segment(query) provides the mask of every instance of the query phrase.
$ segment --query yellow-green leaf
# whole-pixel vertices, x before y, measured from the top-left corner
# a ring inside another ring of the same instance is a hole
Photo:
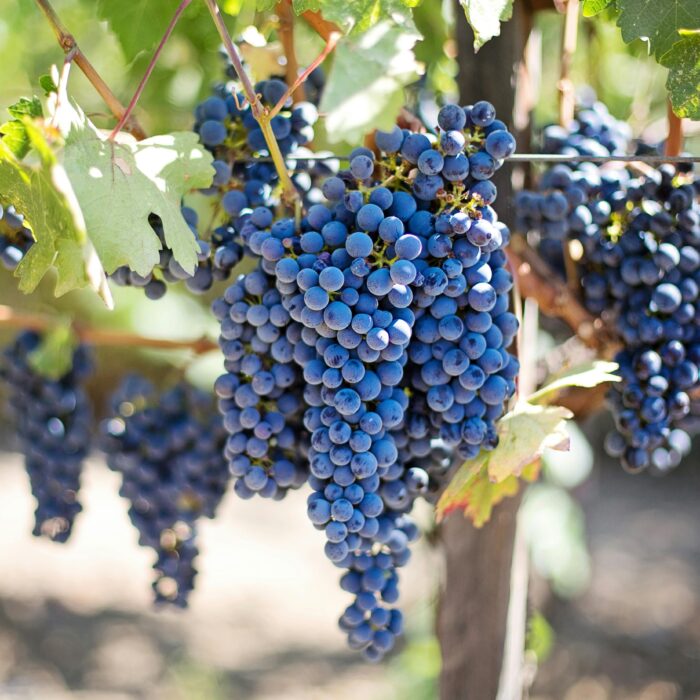
[[[488,463],[491,457],[490,453],[482,452],[478,457],[462,465],[440,498],[436,507],[437,519],[441,520],[455,510],[462,510],[465,517],[468,517],[477,528],[481,527],[490,519],[494,506],[506,498],[516,494],[519,487],[518,479],[514,476],[497,483],[490,481],[488,473]]]
[[[553,378],[543,387],[527,398],[529,402],[539,401],[543,398],[566,388],[573,387],[592,388],[606,382],[619,382],[621,378],[615,373],[618,369],[618,363],[595,360],[563,371]]]
[[[544,406],[534,405],[521,401],[515,408],[500,420],[498,426],[499,444],[491,453],[488,466],[488,473],[491,480],[500,482],[514,475],[519,476],[526,467],[538,461],[546,448],[568,450],[568,436],[565,429],[566,421],[574,416],[568,409],[558,406]]]

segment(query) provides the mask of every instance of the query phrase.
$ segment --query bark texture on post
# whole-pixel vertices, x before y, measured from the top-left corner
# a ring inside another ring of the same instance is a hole
[[[520,497],[507,499],[496,507],[490,523],[478,530],[458,514],[451,515],[441,527],[441,538],[446,560],[446,573],[438,611],[438,633],[442,656],[440,700],[493,700],[497,697],[505,644],[516,520]],[[524,0],[516,0],[512,19],[501,26],[501,35],[487,44],[475,56],[472,45],[473,36],[459,3],[455,2],[459,59],[459,85],[463,105],[483,98],[493,103],[500,118],[510,125],[516,104],[516,83],[521,72],[525,44],[529,31],[530,12]],[[511,198],[510,168],[504,166],[495,179],[499,191],[497,208],[501,218],[508,223]]]
[[[495,700],[498,690],[505,640],[517,511],[521,500],[519,496],[504,501],[495,508],[492,520],[479,531],[458,513],[454,513],[442,524],[441,535],[446,562],[445,582],[439,604],[438,633],[442,656],[440,687],[440,700]]]

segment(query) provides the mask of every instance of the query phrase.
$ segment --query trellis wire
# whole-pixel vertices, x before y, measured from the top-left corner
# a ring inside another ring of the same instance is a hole
[[[511,162],[524,163],[530,162],[535,163],[578,163],[589,162],[599,164],[610,162],[631,163],[642,163],[651,165],[689,163],[700,163],[700,155],[678,156],[649,155],[643,156],[596,156],[580,155],[574,156],[555,154],[514,154],[505,159],[505,163]],[[289,156],[285,159],[289,162],[331,161],[335,160],[346,162],[350,160],[349,155],[329,154],[321,155],[299,156]],[[266,156],[235,159],[234,163],[249,163],[272,162],[271,158]]]

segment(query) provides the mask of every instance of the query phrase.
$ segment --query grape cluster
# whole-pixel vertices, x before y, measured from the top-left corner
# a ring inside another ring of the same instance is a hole
[[[58,379],[51,379],[40,374],[31,364],[31,354],[39,348],[42,338],[34,332],[23,332],[2,354],[0,365],[0,377],[6,382],[8,389],[8,406],[15,422],[21,450],[24,455],[32,492],[37,502],[33,535],[44,535],[57,542],[65,542],[70,536],[76,515],[81,511],[78,495],[83,464],[91,443],[91,408],[83,384],[92,367],[88,350],[82,345],[75,350],[71,369]]]
[[[122,475],[120,494],[130,502],[129,516],[139,533],[139,543],[156,551],[154,590],[156,602],[185,607],[196,576],[194,561],[198,552],[196,544],[196,522],[199,517],[213,517],[228,483],[228,468],[222,456],[226,433],[209,395],[185,384],[180,384],[160,395],[148,381],[136,376],[126,378],[112,398],[112,417],[104,421],[101,430],[103,447],[110,467]]]
[[[399,612],[389,608],[398,598],[397,568],[409,561],[409,544],[419,533],[409,514],[417,497],[428,493],[430,477],[420,465],[438,439],[466,458],[497,445],[495,422],[514,393],[517,362],[507,351],[517,329],[517,320],[508,310],[508,294],[512,284],[502,249],[510,235],[491,207],[497,192],[489,178],[514,150],[515,142],[488,102],[463,108],[451,104],[440,111],[438,139],[396,128],[375,135],[381,158],[366,148],[354,149],[348,169],[326,179],[321,188],[327,203],[312,205],[298,227],[292,219],[276,220],[263,207],[254,210],[240,233],[246,249],[259,258],[259,268],[235,283],[213,307],[222,329],[221,344],[230,367],[216,385],[226,409],[234,411],[229,445],[241,443],[241,474],[263,449],[262,440],[239,435],[244,411],[265,392],[284,389],[258,356],[282,333],[292,349],[283,355],[271,353],[270,363],[288,362],[290,380],[303,386],[304,426],[309,433],[308,464],[308,517],[326,536],[325,555],[344,571],[343,586],[357,597],[339,621],[351,644],[372,661],[381,658],[393,645],[402,623]],[[272,468],[264,463],[255,472],[255,484],[267,484]],[[241,374],[245,353],[252,354],[247,380]],[[251,424],[263,417],[257,404],[251,413]],[[245,336],[264,343],[259,347],[238,341]]]
[[[691,397],[698,386],[698,246],[700,242],[698,188],[689,166],[665,166],[643,176],[620,164],[583,162],[571,167],[557,164],[543,172],[537,192],[523,191],[516,196],[516,227],[562,275],[574,273],[580,282],[582,302],[592,314],[603,317],[619,336],[625,348],[617,357],[621,379],[608,394],[616,428],[606,439],[606,449],[632,473],[647,468],[658,473],[677,465],[690,448],[690,437],[684,431],[697,408]],[[543,150],[549,153],[591,156],[623,155],[633,151],[629,126],[612,118],[603,105],[595,102],[578,108],[576,121],[567,129],[553,125],[544,129]],[[570,256],[568,269],[564,258],[567,250]]]
[[[625,349],[616,356],[622,380],[610,391],[609,400],[617,428],[606,440],[606,448],[611,455],[619,457],[625,469],[636,472],[648,467],[657,472],[664,472],[677,465],[690,448],[690,438],[680,427],[691,412],[691,395],[699,389],[700,344],[700,184],[687,169],[663,165],[651,175],[628,179],[624,192],[627,197],[596,234],[585,241],[580,271],[584,302],[593,313],[604,311],[623,343]]]
[[[33,244],[34,240],[32,232],[24,225],[24,216],[18,213],[13,205],[4,206],[0,203],[0,261],[7,270],[15,270]]]

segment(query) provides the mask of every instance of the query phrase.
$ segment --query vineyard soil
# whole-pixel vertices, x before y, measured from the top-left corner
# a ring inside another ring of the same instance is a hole
[[[98,460],[91,461],[86,475],[85,508],[72,541],[60,550],[29,535],[32,505],[19,458],[3,453],[0,458],[0,546],[4,554],[0,566],[0,698],[123,700],[132,697],[272,700],[335,697],[398,698],[405,689],[396,665],[373,667],[362,663],[337,634],[332,618],[345,597],[325,570],[330,566],[318,549],[318,534],[293,518],[299,493],[275,507],[261,500],[241,504],[229,494],[216,521],[202,524],[202,575],[188,614],[152,611],[148,589],[150,553],[137,547],[123,501],[116,496],[116,477]],[[630,479],[606,462],[580,494],[587,513],[594,568],[591,590],[573,605],[535,598],[558,635],[554,654],[541,668],[531,696],[532,700],[679,700],[700,698],[700,674],[693,652],[700,642],[700,549],[695,534],[700,523],[693,495],[700,483],[691,468],[681,468],[673,480]],[[433,596],[431,573],[440,563],[422,542],[407,580],[407,608],[415,618],[425,617]],[[294,549],[280,546],[280,537],[294,543]],[[245,537],[232,537],[234,530],[245,531]]]

